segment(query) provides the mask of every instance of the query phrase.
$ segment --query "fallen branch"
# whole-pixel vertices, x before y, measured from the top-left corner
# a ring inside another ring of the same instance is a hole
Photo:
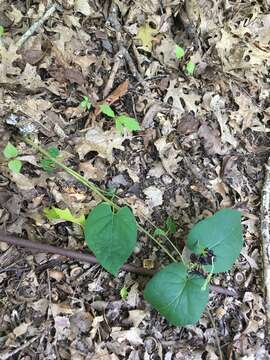
[[[34,32],[38,30],[49,17],[55,12],[58,7],[58,6],[55,2],[53,5],[49,7],[40,19],[39,19],[30,26],[30,27],[22,36],[18,41],[16,45],[19,50],[23,45],[28,39],[28,38],[32,36]]]
[[[266,306],[267,328],[268,336],[270,333],[270,157],[266,165],[265,180],[262,190],[261,201],[261,231],[262,245],[263,259],[264,281],[264,285]]]
[[[0,242],[3,242],[22,247],[27,248],[33,251],[38,251],[46,253],[50,253],[60,255],[62,256],[91,264],[99,264],[98,260],[93,256],[89,254],[84,253],[77,251],[67,249],[54,246],[44,243],[28,240],[13,236],[4,234],[5,233],[0,232]],[[144,275],[150,276],[155,274],[157,270],[152,270],[134,266],[130,264],[126,264],[120,269],[126,271]],[[222,294],[229,296],[237,297],[237,293],[235,291],[213,285],[210,285],[210,290],[211,290],[217,293]]]

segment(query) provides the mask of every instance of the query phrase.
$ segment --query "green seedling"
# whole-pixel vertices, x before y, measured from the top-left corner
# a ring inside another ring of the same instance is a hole
[[[166,236],[166,240],[173,246],[179,258],[175,258],[163,243],[159,242],[151,233],[138,223],[128,204],[121,206],[104,195],[105,193],[93,183],[52,156],[45,150],[29,140],[25,141],[35,148],[45,157],[50,159],[59,167],[64,170],[99,196],[102,202],[92,209],[87,216],[83,226],[85,239],[88,246],[102,266],[110,273],[115,276],[133,252],[136,245],[138,231],[146,235],[168,255],[172,262],[158,271],[148,283],[144,291],[144,298],[171,323],[177,326],[182,326],[197,323],[207,304],[209,293],[209,283],[213,275],[230,270],[240,253],[243,243],[243,237],[240,212],[229,208],[220,210],[213,215],[195,224],[188,234],[186,245],[191,254],[190,260],[184,259],[180,252]],[[172,220],[166,220],[164,233],[173,233],[177,230]],[[55,207],[52,214],[48,209],[46,215],[50,217],[63,217],[63,213],[59,212]],[[62,210],[66,221],[74,221],[72,215],[66,210]],[[75,218],[76,222],[83,223],[82,219]],[[116,195],[113,199],[119,199]],[[121,198],[121,204],[125,203]]]
[[[126,300],[128,297],[128,291],[127,287],[124,286],[122,289],[121,287],[120,294],[122,300]]]
[[[169,216],[166,220],[163,228],[156,228],[154,234],[155,237],[159,236],[164,237],[170,236],[175,234],[177,230],[176,225],[172,218],[170,217]]]
[[[185,66],[185,70],[188,75],[193,76],[196,66],[192,61],[188,61]],[[185,55],[185,50],[181,47],[177,45],[176,44],[175,51],[175,55],[178,60],[181,60]]]
[[[111,107],[107,104],[101,104],[100,107],[101,112],[107,116],[114,119],[116,128],[120,133],[124,133],[125,129],[129,130],[130,131],[137,131],[141,130],[141,128],[137,120],[134,118],[127,116],[124,114],[117,116]]]
[[[3,36],[5,31],[3,26],[1,24],[0,26],[0,38]]]
[[[89,111],[91,109],[92,105],[88,97],[89,96],[83,96],[83,100],[80,103],[80,107]]]
[[[180,60],[181,59],[183,58],[185,54],[185,50],[181,47],[177,45],[176,44],[175,52],[176,58]]]
[[[21,160],[17,159],[18,153],[18,151],[16,147],[10,143],[8,141],[8,143],[4,149],[3,153],[5,158],[8,160],[8,167],[10,170],[11,171],[18,174],[19,173],[20,173],[22,167],[22,163]]]
[[[189,74],[187,75],[191,75],[191,77],[194,73],[196,65],[192,62],[190,60],[186,65],[186,72]]]

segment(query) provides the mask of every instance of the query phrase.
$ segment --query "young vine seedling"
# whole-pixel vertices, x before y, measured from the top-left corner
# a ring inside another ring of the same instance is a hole
[[[89,96],[83,96],[83,100],[80,103],[81,108],[85,109],[89,111],[91,109],[92,105],[88,97]]]
[[[221,209],[211,216],[195,224],[188,234],[186,245],[191,254],[189,260],[183,258],[180,252],[166,236],[177,230],[171,220],[167,220],[166,225],[163,230],[165,237],[173,247],[180,259],[176,259],[167,248],[138,223],[129,206],[120,207],[114,200],[106,197],[103,191],[90,181],[55,158],[51,156],[49,152],[38,146],[30,140],[25,141],[32,146],[62,169],[86,186],[101,198],[102,202],[91,210],[86,219],[74,217],[67,209],[63,210],[55,208],[46,211],[47,217],[58,218],[64,217],[64,220],[79,223],[83,227],[86,243],[104,268],[113,275],[116,276],[119,270],[132,253],[136,245],[138,231],[142,232],[160,246],[173,261],[158,271],[148,283],[144,291],[144,298],[172,324],[179,326],[197,323],[207,304],[209,293],[209,283],[214,274],[230,270],[240,253],[243,243],[243,238],[240,212],[229,208]]]
[[[18,174],[19,173],[20,173],[22,166],[22,161],[18,159],[17,158],[18,154],[19,154],[17,149],[15,146],[8,142],[8,143],[4,149],[3,153],[5,158],[8,160],[8,167],[10,170],[11,171]]]
[[[134,118],[127,116],[124,114],[122,114],[118,116],[114,113],[113,109],[107,104],[101,104],[100,107],[101,112],[107,116],[114,119],[116,128],[120,133],[124,133],[125,129],[129,130],[130,131],[137,131],[141,130],[140,126],[137,120]]]
[[[187,62],[184,68],[187,74],[191,76],[193,75],[196,67],[196,66],[191,60]],[[176,45],[175,50],[175,55],[178,60],[180,60],[184,58],[185,54],[185,49],[178,45]]]

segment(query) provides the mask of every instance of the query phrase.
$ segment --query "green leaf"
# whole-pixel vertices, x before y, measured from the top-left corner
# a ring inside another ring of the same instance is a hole
[[[121,115],[115,118],[116,125],[116,129],[121,132],[123,132],[124,128],[126,128],[130,131],[137,131],[141,130],[141,128],[137,120],[134,118],[129,117],[125,115]]]
[[[153,235],[155,236],[153,237],[162,236],[166,236],[166,232],[162,229],[160,228],[156,228]]]
[[[122,300],[126,300],[128,296],[128,289],[124,286],[125,287],[121,288],[120,293],[120,297],[121,295]]]
[[[175,52],[176,58],[180,60],[180,59],[184,57],[185,53],[185,50],[181,47],[177,45],[176,44]]]
[[[194,73],[196,65],[192,62],[190,60],[186,65],[186,70],[188,74],[192,76]]]
[[[86,219],[85,228],[85,235],[86,241],[89,247],[94,253],[101,265],[112,274],[116,275],[118,271],[131,254],[136,244],[137,232],[137,226],[135,218],[131,211],[128,207],[124,207],[114,213],[111,208],[107,203],[101,203],[92,210]]]
[[[53,207],[51,208],[46,208],[44,209],[44,213],[49,220],[62,220],[71,222],[79,225],[83,227],[85,223],[85,216],[83,215],[76,217],[73,215],[72,214],[68,208],[64,209],[56,208],[57,207]]]
[[[40,162],[40,164],[43,169],[44,170],[48,172],[49,173],[53,172],[55,168],[54,162],[52,160],[48,159],[41,159]]]
[[[8,159],[16,157],[18,155],[18,151],[16,147],[9,142],[8,142],[5,148],[4,149],[3,153],[6,159]]]
[[[111,107],[107,104],[104,104],[100,105],[100,108],[101,112],[109,117],[114,118],[115,116],[115,114]]]
[[[5,31],[3,26],[0,25],[0,37],[2,37]]]
[[[205,279],[197,275],[189,275],[187,272],[187,268],[181,263],[172,263],[161,270],[149,281],[145,289],[144,294],[145,299],[152,304],[152,306],[172,324],[177,326],[181,325],[182,326],[196,323],[199,319],[208,301],[209,291],[209,286],[207,285],[205,291],[201,289],[204,284]]]
[[[22,167],[22,163],[21,161],[17,159],[13,159],[8,162],[8,168],[13,172],[18,174],[18,172],[19,174]]]
[[[243,244],[243,236],[241,222],[241,215],[239,211],[231,209],[222,209],[212,216],[199,222],[193,227],[188,236],[187,246],[193,253],[200,254],[204,251],[204,249],[212,250],[215,256],[213,273],[224,272],[229,270],[239,255]],[[211,269],[211,265],[205,267],[209,272]]]
[[[58,148],[54,146],[53,146],[48,149],[48,153],[54,158],[57,158],[55,157],[59,156],[60,152]]]
[[[173,235],[176,233],[177,229],[176,230],[176,225],[174,221],[171,217],[168,217],[165,222],[166,227],[167,231]]]
[[[83,96],[83,100],[81,101],[80,106],[83,108],[87,108],[85,109],[90,110],[92,105],[87,96]]]

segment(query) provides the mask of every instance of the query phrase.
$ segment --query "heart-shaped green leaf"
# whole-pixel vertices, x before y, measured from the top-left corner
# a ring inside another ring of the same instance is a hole
[[[85,228],[85,235],[86,241],[89,247],[94,253],[98,260],[105,269],[115,276],[120,268],[131,254],[136,244],[137,232],[137,226],[135,218],[131,211],[128,207],[124,207],[117,211],[116,213],[112,212],[111,206],[105,203],[101,203],[93,209],[86,219]]]
[[[22,167],[22,163],[21,161],[17,159],[13,159],[8,162],[8,168],[13,172],[19,174]]]
[[[193,227],[188,236],[187,246],[193,253],[202,254],[204,249],[212,250],[215,256],[213,273],[224,272],[229,270],[239,255],[243,244],[243,238],[241,222],[241,215],[239,211],[231,209],[222,209],[212,216],[199,222]],[[211,265],[205,267],[209,272],[211,269]]]
[[[154,308],[160,312],[171,324],[179,326],[196,323],[199,319],[208,301],[209,291],[208,284],[205,291],[201,289],[205,282],[205,279],[197,275],[187,274],[187,268],[181,263],[172,263],[161,270],[149,281],[145,289],[144,294],[145,299],[152,304]]]
[[[3,153],[6,159],[8,159],[16,157],[18,155],[18,151],[16,147],[12,144],[8,142],[8,143],[4,149]]]

